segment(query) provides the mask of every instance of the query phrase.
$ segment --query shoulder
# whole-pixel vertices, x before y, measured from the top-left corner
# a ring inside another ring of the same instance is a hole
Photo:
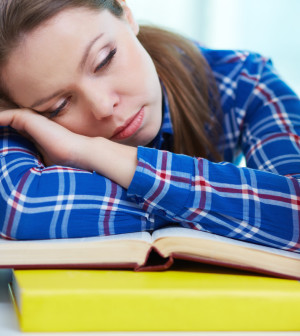
[[[287,85],[284,83],[274,67],[271,59],[259,53],[246,50],[225,50],[208,48],[196,42],[195,44],[207,62],[212,71],[214,77],[218,85],[221,94],[231,92],[235,92],[234,99],[239,95],[239,99],[246,98],[259,86],[266,85],[271,86],[278,94],[278,88],[286,87],[285,88],[284,92],[288,91],[289,95],[291,93],[291,89],[287,89]]]
[[[252,78],[259,80],[261,73],[267,68],[274,71],[271,59],[262,55],[258,53],[247,50],[234,50],[214,49],[208,48],[196,42],[195,44],[211,68],[213,72],[218,73],[221,75],[225,75],[230,74],[230,77],[236,77],[241,75],[241,72],[245,77],[245,73]]]
[[[197,42],[194,42],[196,46],[205,58],[209,64],[213,66],[217,65],[242,64],[251,64],[249,63],[258,64],[265,63],[270,61],[270,59],[256,52],[247,50],[231,49],[217,49],[209,48]]]

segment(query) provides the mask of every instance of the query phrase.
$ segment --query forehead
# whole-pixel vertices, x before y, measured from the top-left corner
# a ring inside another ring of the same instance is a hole
[[[116,25],[119,20],[112,15],[106,10],[99,11],[82,8],[78,8],[63,11],[40,26],[32,32],[25,36],[23,40],[10,56],[8,63],[4,69],[4,80],[12,98],[20,105],[25,106],[29,106],[33,94],[35,95],[40,94],[44,95],[46,91],[57,90],[57,85],[68,83],[70,76],[74,76],[74,72],[79,64],[86,45],[97,35],[102,34],[108,38],[116,33]]]

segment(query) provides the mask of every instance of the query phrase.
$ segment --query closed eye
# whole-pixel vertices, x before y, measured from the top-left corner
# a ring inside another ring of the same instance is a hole
[[[63,103],[59,106],[49,114],[49,118],[53,118],[55,117],[65,108],[69,101],[69,98],[67,98],[62,102]]]
[[[107,57],[98,65],[94,71],[94,72],[98,72],[100,70],[104,68],[111,62],[117,51],[117,48],[113,48],[115,49],[111,50]]]
[[[55,117],[59,115],[63,110],[65,110],[68,104],[71,99],[71,96],[70,96],[63,100],[63,101],[58,107],[53,110],[49,110],[44,112],[35,111],[38,112],[40,114],[44,115],[45,117],[50,118],[50,119]]]

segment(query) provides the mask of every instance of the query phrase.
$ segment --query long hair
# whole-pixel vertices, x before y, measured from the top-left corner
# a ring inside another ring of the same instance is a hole
[[[195,45],[188,40],[176,34],[154,27],[141,26],[137,37],[152,58],[159,77],[163,84],[167,93],[174,132],[173,152],[212,159],[216,161],[221,160],[221,155],[217,149],[218,138],[220,134],[220,107],[217,87],[209,66]],[[120,19],[123,15],[123,9],[117,0],[1,0],[0,5],[0,108],[17,107],[9,96],[2,79],[1,72],[13,50],[18,46],[24,36],[32,31],[40,25],[65,9],[83,7],[95,10],[101,10],[106,9]]]

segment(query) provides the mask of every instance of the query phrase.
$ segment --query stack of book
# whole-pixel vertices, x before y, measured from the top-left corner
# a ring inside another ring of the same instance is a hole
[[[4,240],[0,240],[0,267],[10,267],[14,269],[10,290],[22,330],[27,331],[235,331],[291,331],[300,330],[300,255],[293,252],[288,252],[239,241],[193,230],[172,227],[158,230],[151,235],[147,233],[128,234],[106,237],[17,242]],[[129,268],[149,272],[135,272]]]

